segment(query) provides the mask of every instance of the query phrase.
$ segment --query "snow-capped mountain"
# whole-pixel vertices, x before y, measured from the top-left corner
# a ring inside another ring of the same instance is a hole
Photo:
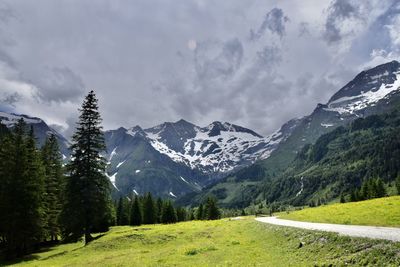
[[[395,107],[400,105],[400,62],[393,61],[362,72],[332,96],[327,104],[318,104],[314,111],[309,115],[297,120],[287,135],[271,153],[269,157],[237,172],[233,172],[217,183],[206,188],[201,192],[188,195],[180,199],[180,204],[186,204],[197,203],[210,193],[216,196],[220,203],[228,207],[235,206],[247,205],[260,193],[259,189],[264,185],[275,178],[289,167],[300,150],[307,144],[313,144],[322,135],[340,126],[344,126],[357,119],[371,115],[389,112]],[[253,181],[248,185],[243,187],[243,181]],[[275,193],[279,195],[280,191]]]
[[[392,62],[381,65],[367,71],[364,71],[357,75],[354,79],[335,94],[332,97],[327,104],[326,110],[336,112],[342,115],[362,113],[363,110],[369,107],[372,107],[377,105],[379,101],[390,98],[391,94],[397,94],[400,86],[400,63],[396,61],[392,61]]]
[[[276,146],[285,136],[279,131],[265,138],[251,130],[229,123],[214,122],[205,127],[201,128],[183,120],[173,123],[166,123],[144,130],[153,147],[161,153],[166,155],[176,162],[183,163],[193,169],[197,169],[207,174],[222,173],[231,171],[238,167],[250,164],[259,159],[266,158]]]
[[[105,132],[109,161],[109,176],[115,186],[124,193],[142,193],[150,191],[158,195],[180,196],[184,193],[199,189],[232,171],[248,166],[258,160],[267,158],[280,142],[289,136],[299,120],[294,120],[285,125],[278,131],[267,137],[263,137],[252,130],[226,122],[214,122],[205,127],[200,127],[184,120],[180,120],[176,122],[167,122],[151,128],[146,129],[136,126],[128,129],[122,128]],[[154,179],[158,180],[156,188],[148,185]],[[165,185],[165,179],[170,181]],[[163,181],[159,180],[162,175]],[[164,183],[165,187],[159,186]]]
[[[64,158],[68,157],[69,153],[68,147],[69,145],[68,141],[60,134],[55,130],[50,127],[41,119],[36,117],[32,117],[25,115],[10,113],[0,111],[0,119],[1,123],[5,125],[9,128],[12,128],[18,120],[22,118],[26,122],[28,126],[33,126],[34,133],[37,140],[38,147],[41,147],[44,143],[46,139],[49,134],[55,134],[58,140],[61,152]]]

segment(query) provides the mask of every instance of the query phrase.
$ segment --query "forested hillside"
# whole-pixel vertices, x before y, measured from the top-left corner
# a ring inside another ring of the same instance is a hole
[[[338,198],[342,195],[342,201],[355,200],[354,198],[372,198],[376,192],[368,193],[366,188],[373,182],[385,184],[385,191],[396,192],[394,188],[395,180],[400,174],[400,109],[398,108],[390,113],[381,115],[374,115],[356,120],[347,127],[338,127],[333,131],[320,137],[315,144],[304,146],[289,169],[275,179],[264,183],[263,194],[268,202],[279,202],[298,205],[323,203]]]

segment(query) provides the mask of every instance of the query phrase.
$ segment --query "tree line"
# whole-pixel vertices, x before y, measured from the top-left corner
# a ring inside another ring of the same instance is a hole
[[[213,197],[209,197],[197,208],[192,208],[174,207],[172,200],[164,200],[160,198],[155,199],[150,192],[142,196],[121,197],[115,204],[116,214],[116,225],[127,225],[138,226],[144,224],[153,224],[160,223],[167,224],[185,221],[198,220],[213,220],[221,218],[221,212],[217,205],[216,199]]]
[[[34,134],[33,127],[28,127],[22,118],[17,122],[11,130],[0,122],[0,252],[8,258],[18,257],[31,252],[40,247],[43,243],[56,242],[60,239],[66,242],[76,242],[84,237],[85,245],[94,239],[91,234],[95,232],[105,232],[113,225],[135,225],[161,223],[174,223],[180,221],[199,219],[218,219],[221,215],[214,198],[208,198],[197,210],[175,207],[170,200],[154,199],[150,192],[145,195],[128,198],[121,198],[117,203],[113,203],[110,193],[111,185],[106,175],[105,143],[101,123],[101,117],[98,111],[98,101],[92,90],[86,97],[80,109],[80,114],[75,133],[72,137],[71,153],[69,162],[64,165],[55,134],[50,134],[42,147],[38,150]]]

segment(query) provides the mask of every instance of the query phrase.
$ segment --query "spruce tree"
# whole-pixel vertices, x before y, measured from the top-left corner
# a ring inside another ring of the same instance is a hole
[[[61,194],[63,179],[63,175],[61,155],[59,151],[58,143],[55,135],[51,134],[47,139],[41,151],[41,156],[45,171],[45,195],[46,219],[46,231],[51,241],[57,240],[57,238],[60,234],[59,215],[61,211]]]
[[[179,207],[177,208],[176,209],[177,220],[178,222],[185,221],[186,219],[186,212],[185,208]]]
[[[164,203],[162,211],[162,223],[168,224],[177,222],[177,215],[175,210],[171,202],[169,200]]]
[[[343,193],[341,193],[340,196],[340,203],[345,203],[346,201]]]
[[[380,198],[386,196],[386,191],[383,181],[379,178],[375,181],[375,185],[376,197]]]
[[[143,203],[143,223],[146,224],[155,224],[156,222],[156,215],[155,204],[153,200],[152,196],[150,192],[148,192],[144,198]]]
[[[101,121],[101,117],[98,111],[98,101],[92,90],[86,97],[80,110],[79,121],[75,132],[72,138],[71,153],[71,161],[67,164],[68,175],[66,183],[63,209],[62,211],[63,233],[65,239],[77,240],[84,234],[86,244],[92,240],[91,234],[93,230],[97,228],[105,222],[110,216],[111,211],[110,198],[110,184],[105,174],[106,168],[106,163],[105,159],[101,154],[105,149],[104,137],[102,132]]]
[[[196,212],[196,219],[199,220],[203,220],[204,218],[204,211],[203,204],[201,203],[198,208]]]
[[[212,197],[208,197],[204,208],[204,215],[206,219],[211,220],[215,220],[220,218],[221,214],[217,206],[216,199]]]
[[[117,215],[117,225],[128,225],[129,223],[129,211],[127,202],[125,198],[121,197],[120,198],[118,202],[117,212],[116,217]]]
[[[132,203],[130,215],[130,224],[134,226],[140,226],[142,222],[142,215],[140,207],[140,201],[138,196],[135,196],[135,197]]]
[[[397,192],[400,196],[400,174],[398,174],[395,182],[397,191]]]
[[[29,252],[35,244],[43,240],[44,212],[43,202],[44,188],[43,179],[44,173],[40,158],[39,152],[37,151],[32,128],[29,135],[26,134],[26,124],[22,118],[14,127],[14,132],[8,137],[2,140],[0,152],[0,182],[1,186],[0,193],[0,228],[5,241],[5,245],[8,257],[18,256]]]
[[[157,214],[157,222],[161,223],[162,219],[161,218],[162,214],[163,202],[161,198],[159,198],[161,197],[157,198],[156,204]]]

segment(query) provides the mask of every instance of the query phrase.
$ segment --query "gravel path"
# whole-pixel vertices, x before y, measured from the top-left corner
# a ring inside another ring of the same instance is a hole
[[[316,223],[304,222],[288,220],[280,219],[276,217],[259,217],[255,220],[262,222],[276,225],[293,227],[305,229],[323,231],[340,233],[338,234],[355,237],[361,237],[377,239],[382,239],[400,242],[400,228],[382,227],[367,226],[349,225],[334,224]]]

